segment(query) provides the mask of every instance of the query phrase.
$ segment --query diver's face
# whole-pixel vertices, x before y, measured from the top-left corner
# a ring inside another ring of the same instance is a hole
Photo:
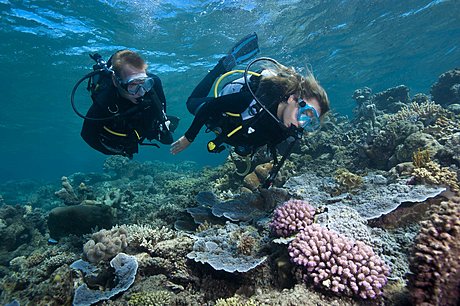
[[[277,114],[279,119],[283,122],[286,127],[293,125],[297,127],[301,127],[303,125],[299,121],[300,116],[299,113],[300,108],[299,105],[299,99],[294,95],[290,95],[286,103],[279,103],[278,108]],[[311,106],[315,109],[318,116],[322,115],[321,114],[321,109],[319,103],[316,98],[311,98],[302,100],[306,102],[305,103]]]
[[[118,77],[114,75],[114,83],[118,90],[121,96],[129,100],[134,103],[138,103],[136,99],[144,95],[146,90],[137,90],[134,94],[129,92],[126,88],[122,88],[124,87],[119,83],[125,83],[131,80],[137,80],[141,83],[143,79],[148,79],[145,69],[139,69],[132,66],[128,64],[124,66],[121,70],[120,74]],[[134,81],[132,85],[136,85],[136,81]]]

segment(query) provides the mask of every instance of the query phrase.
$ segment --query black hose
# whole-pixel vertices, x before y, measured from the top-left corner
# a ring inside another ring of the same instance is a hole
[[[74,99],[76,91],[82,82],[87,79],[92,77],[97,74],[101,73],[105,73],[105,69],[100,69],[89,73],[82,77],[75,85],[71,93],[71,105],[75,113],[80,117],[84,119],[96,121],[101,121],[110,120],[120,116],[120,114],[116,114],[112,116],[108,117],[100,118],[94,118],[88,117],[79,112],[75,105],[75,99]]]

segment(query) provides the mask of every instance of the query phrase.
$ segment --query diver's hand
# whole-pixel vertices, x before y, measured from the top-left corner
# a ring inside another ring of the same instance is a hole
[[[175,155],[180,152],[186,149],[191,143],[185,136],[183,136],[178,139],[178,140],[173,143],[172,143],[170,151],[171,154]]]

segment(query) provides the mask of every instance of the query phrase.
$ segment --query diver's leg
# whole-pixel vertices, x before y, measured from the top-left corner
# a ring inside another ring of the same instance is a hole
[[[213,86],[215,80],[221,75],[226,72],[221,59],[215,67],[210,71],[208,73],[195,88],[188,99],[186,105],[189,112],[195,115],[200,106],[212,98],[207,97]]]

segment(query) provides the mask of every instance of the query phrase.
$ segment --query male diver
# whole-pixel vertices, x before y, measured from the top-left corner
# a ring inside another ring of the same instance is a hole
[[[138,153],[138,145],[159,145],[152,143],[144,143],[145,139],[158,141],[164,144],[169,144],[173,142],[172,133],[177,125],[179,119],[172,116],[166,116],[166,101],[160,78],[154,74],[146,72],[147,65],[140,55],[130,50],[121,50],[112,55],[106,64],[99,55],[92,56],[98,63],[95,67],[99,68],[100,73],[91,75],[88,88],[91,92],[93,103],[84,117],[75,108],[73,101],[73,95],[76,88],[83,79],[77,84],[72,95],[72,105],[77,114],[84,118],[81,136],[91,147],[107,155],[120,155],[132,158],[134,153]]]

